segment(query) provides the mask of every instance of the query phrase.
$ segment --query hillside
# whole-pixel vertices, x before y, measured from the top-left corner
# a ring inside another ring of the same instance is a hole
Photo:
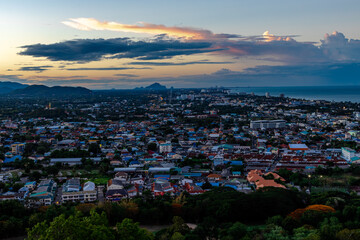
[[[22,89],[27,87],[29,85],[26,85],[14,82],[0,82],[0,94],[4,94],[9,93],[17,89]]]
[[[59,86],[49,87],[42,85],[32,85],[22,89],[17,89],[9,93],[9,95],[14,96],[36,97],[54,97],[71,96],[75,96],[88,95],[92,93],[92,91],[86,88],[80,87],[65,87]]]

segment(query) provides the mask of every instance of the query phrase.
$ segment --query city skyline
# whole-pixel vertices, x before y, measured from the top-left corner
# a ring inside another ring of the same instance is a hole
[[[94,1],[78,1],[74,3],[63,1],[49,4],[45,1],[19,2],[4,2],[0,4],[0,31],[6,34],[0,40],[1,64],[0,81],[10,81],[28,84],[35,84],[71,86],[83,86],[91,89],[130,88],[145,86],[157,81],[165,86],[184,87],[198,87],[223,86],[227,87],[250,86],[303,86],[326,85],[358,85],[357,77],[360,72],[360,37],[355,23],[360,20],[358,13],[360,3],[353,1],[318,1],[314,2],[258,1],[211,1],[183,2],[141,1],[134,3],[123,1],[106,1],[101,4]]]

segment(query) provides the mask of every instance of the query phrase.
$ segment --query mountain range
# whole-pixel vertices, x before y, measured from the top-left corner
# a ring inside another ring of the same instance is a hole
[[[4,94],[9,93],[17,89],[22,89],[27,87],[29,85],[26,85],[14,82],[0,82],[0,94]]]
[[[43,85],[28,85],[12,82],[0,82],[0,94],[9,96],[34,97],[56,97],[75,96],[79,96],[88,95],[92,93],[92,91],[86,88],[82,87],[66,87],[58,86],[50,87]]]

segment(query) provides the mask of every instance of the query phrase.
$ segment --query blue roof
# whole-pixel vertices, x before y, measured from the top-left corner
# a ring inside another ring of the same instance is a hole
[[[6,157],[5,158],[4,163],[9,163],[13,162],[17,159],[21,160],[23,158],[19,155],[17,155],[10,158]]]
[[[233,185],[229,184],[225,184],[226,187],[229,187],[234,189],[237,190],[237,187]]]
[[[36,181],[31,181],[33,182],[29,182],[25,183],[25,187],[27,185],[31,185],[36,184]]]
[[[162,179],[169,180],[170,179],[170,175],[154,175],[154,178],[157,179]]]
[[[190,177],[201,177],[202,174],[200,173],[182,173],[183,176]]]
[[[225,164],[230,163],[230,165],[234,165],[239,166],[243,165],[243,162],[241,161],[224,161]]]

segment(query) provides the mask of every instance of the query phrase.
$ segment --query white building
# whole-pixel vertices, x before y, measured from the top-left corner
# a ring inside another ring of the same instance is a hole
[[[89,182],[84,183],[82,191],[74,191],[64,192],[63,190],[61,198],[62,202],[72,201],[75,202],[92,202],[97,200],[97,192],[95,184],[93,182],[87,181]]]
[[[159,148],[159,152],[162,153],[167,153],[172,152],[172,146],[170,142],[168,142],[160,144]]]
[[[352,149],[347,147],[344,147],[340,150],[342,150],[342,155],[345,160],[349,161],[356,156],[357,156],[356,151]]]
[[[270,128],[273,129],[280,128],[284,128],[286,124],[286,121],[284,120],[259,120],[257,121],[251,121],[250,124],[250,128],[255,129],[266,129]]]

